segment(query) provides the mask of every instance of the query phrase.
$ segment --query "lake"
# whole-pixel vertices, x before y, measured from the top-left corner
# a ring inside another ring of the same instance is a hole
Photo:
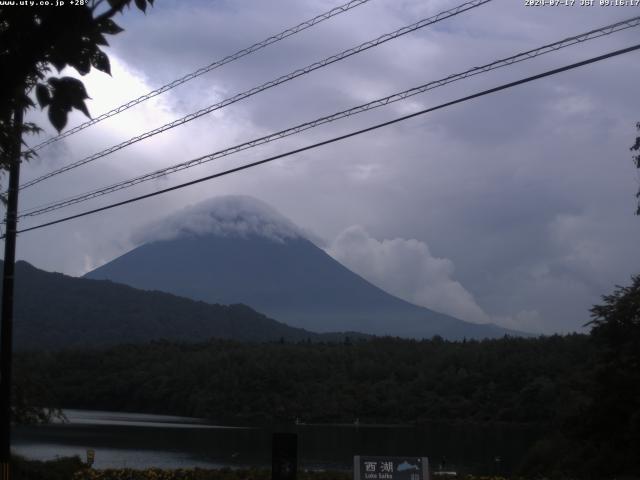
[[[299,434],[299,466],[305,469],[351,469],[354,455],[427,456],[434,467],[443,462],[446,469],[454,468],[477,473],[510,473],[540,435],[536,431],[519,427],[432,425],[416,427],[392,425],[279,425],[250,428],[214,425],[198,419],[158,415],[74,410],[64,410],[69,422],[37,426],[18,426],[13,429],[12,440],[14,452],[32,459],[51,459],[56,457],[77,455],[85,459],[87,449],[95,449],[95,468],[127,467],[134,468],[181,468],[198,467],[207,468],[260,466],[271,467],[271,437],[274,432],[291,432]]]

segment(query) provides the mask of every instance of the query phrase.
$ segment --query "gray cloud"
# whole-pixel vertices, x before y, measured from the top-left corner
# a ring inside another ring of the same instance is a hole
[[[185,235],[198,235],[211,234],[219,236],[244,237],[255,235],[262,236],[274,241],[282,243],[286,240],[307,236],[299,228],[268,205],[252,197],[232,195],[232,196],[215,197],[195,205],[186,207],[158,222],[144,226],[132,235],[132,241],[138,245],[154,241],[169,240]]]
[[[412,303],[419,305],[469,321],[479,323],[488,323],[491,319],[477,304],[471,294],[458,282],[453,279],[454,265],[450,259],[434,257],[425,243],[414,239],[404,239],[398,238],[380,241],[373,238],[361,226],[352,226],[343,231],[332,243],[327,252],[333,257],[364,278],[388,292]]]
[[[629,151],[640,106],[635,84],[640,71],[636,53],[468,103],[262,167],[95,216],[19,236],[19,256],[43,268],[79,274],[132,248],[132,231],[215,195],[249,194],[275,207],[295,223],[331,241],[352,225],[362,225],[370,239],[411,239],[428,246],[431,257],[455,264],[455,276],[441,276],[461,285],[482,312],[515,328],[565,332],[580,329],[588,318],[588,308],[616,284],[626,284],[640,263],[636,246],[640,225],[633,215],[637,182]],[[521,2],[495,2],[297,80],[23,192],[21,204],[26,207],[56,199],[159,168],[381,96],[633,15],[626,9],[595,7],[525,8]],[[122,19],[127,31],[112,40],[113,79],[98,73],[87,79],[95,114],[327,9],[340,2],[283,0],[276,3],[248,0],[244,2],[159,2],[146,16],[130,11]],[[448,0],[434,2],[377,0],[208,75],[68,139],[23,169],[27,179],[321,58],[456,4]],[[637,42],[636,29],[455,84],[362,116],[337,122],[292,138],[64,211],[68,214],[188,180],[349,131],[515,79]],[[58,217],[51,215],[23,222],[24,226]]]

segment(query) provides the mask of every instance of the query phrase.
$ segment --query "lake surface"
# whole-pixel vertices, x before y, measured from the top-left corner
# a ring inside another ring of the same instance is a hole
[[[95,449],[95,468],[127,467],[134,468],[158,467],[163,468],[181,468],[200,467],[207,468],[260,466],[271,467],[271,437],[274,432],[291,432],[299,434],[299,466],[308,469],[351,469],[354,455],[427,456],[434,467],[445,461],[445,468],[480,473],[509,473],[520,461],[539,436],[538,432],[525,428],[436,425],[418,427],[367,425],[286,425],[251,428],[213,425],[198,419],[158,415],[74,410],[64,410],[69,422],[38,426],[19,426],[14,428],[12,436],[13,449],[16,453],[32,459],[51,459],[56,457],[77,455],[85,459],[87,449]]]

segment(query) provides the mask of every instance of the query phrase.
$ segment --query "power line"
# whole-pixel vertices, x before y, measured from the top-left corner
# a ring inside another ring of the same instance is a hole
[[[43,214],[95,198],[173,173],[180,171],[248,149],[299,133],[324,124],[390,104],[453,82],[523,61],[564,48],[640,25],[640,15],[555,42],[474,68],[394,94],[308,122],[222,150],[104,187],[55,202],[31,208],[20,214],[18,218],[31,217]]]
[[[333,17],[370,1],[371,0],[352,0],[348,2],[281,32],[268,38],[236,52],[188,74],[146,94],[132,100],[81,124],[67,131],[49,139],[31,148],[31,151],[38,151],[46,146],[72,135],[84,129],[122,112],[145,101],[161,94],[226,64],[234,61],[293,35]]]
[[[217,103],[190,114],[186,116],[140,135],[134,137],[126,141],[85,158],[72,163],[27,182],[19,188],[24,189],[50,178],[108,155],[133,144],[191,121],[202,116],[257,94],[263,91],[294,79],[298,77],[367,50],[404,35],[485,4],[493,0],[473,0],[453,8],[381,36],[373,40],[366,42],[337,54],[299,69]]]
[[[640,49],[640,43],[636,45],[585,60],[512,82],[508,83],[464,97],[391,120],[307,146],[269,157],[265,159],[240,166],[161,190],[114,203],[98,208],[20,230],[16,233],[23,233],[72,220],[142,200],[224,176],[277,160],[292,155],[333,143],[422,115],[477,98],[524,84],[583,66],[591,64]]]

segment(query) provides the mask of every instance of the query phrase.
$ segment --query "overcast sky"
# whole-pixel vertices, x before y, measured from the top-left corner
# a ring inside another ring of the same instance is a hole
[[[134,247],[138,229],[184,207],[218,195],[251,195],[269,204],[314,237],[334,257],[377,285],[407,300],[468,320],[545,333],[578,331],[589,318],[588,308],[640,270],[640,218],[633,216],[638,179],[629,149],[635,138],[635,123],[640,120],[640,53],[636,52],[472,101],[273,163],[90,217],[20,235],[17,256],[42,269],[80,275]],[[21,192],[21,207],[35,206],[195,157],[457,72],[639,14],[640,7],[524,6],[524,0],[495,1],[302,77]],[[85,78],[93,116],[340,4],[340,0],[291,0],[175,1],[159,0],[146,16],[134,9],[118,19],[126,31],[109,40],[113,78],[96,71]],[[352,46],[459,4],[451,0],[372,0],[366,4],[204,76],[56,144],[22,169],[24,181]],[[182,182],[341,134],[506,82],[637,43],[640,30],[636,28],[440,88],[412,99],[341,121],[84,204],[23,222],[23,227]],[[82,114],[73,114],[69,126],[83,122]],[[46,125],[41,113],[34,111],[29,117]]]

